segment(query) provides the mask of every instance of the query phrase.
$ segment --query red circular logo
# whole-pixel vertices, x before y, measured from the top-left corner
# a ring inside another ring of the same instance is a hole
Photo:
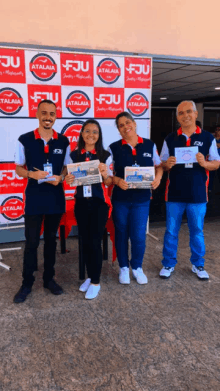
[[[65,125],[61,132],[61,134],[65,135],[69,140],[70,144],[70,148],[72,152],[75,149],[78,142],[79,136],[83,123],[83,121],[72,121]]]
[[[10,88],[4,88],[0,90],[0,112],[7,115],[12,115],[16,114],[20,111],[23,106],[23,99],[20,94],[19,92],[14,89]]]
[[[91,101],[87,94],[85,92],[78,90],[74,90],[76,91],[73,91],[67,96],[66,101],[66,106],[69,112],[74,115],[77,116],[82,116],[86,114],[89,110],[91,107]]]
[[[48,55],[49,54],[44,54],[40,53],[33,57],[31,61],[30,62],[30,70],[32,74],[33,74],[35,78],[41,81],[48,81],[50,80],[56,75],[57,71],[57,66],[53,58]]]
[[[97,68],[97,74],[100,80],[103,82],[107,84],[112,84],[116,82],[119,78],[121,74],[121,70],[119,65],[114,59],[108,58],[104,58],[106,59],[101,60],[98,65]]]
[[[2,214],[7,220],[14,221],[18,220],[22,218],[24,213],[23,208],[23,200],[19,197],[15,196],[11,196],[7,198],[6,198],[1,205],[1,212]]]
[[[149,102],[145,95],[142,93],[139,92],[131,94],[127,100],[126,106],[129,112],[133,115],[139,117],[145,114],[147,110],[149,107]]]

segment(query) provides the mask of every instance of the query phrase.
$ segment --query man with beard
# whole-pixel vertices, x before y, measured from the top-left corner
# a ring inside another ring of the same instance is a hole
[[[37,249],[39,245],[41,227],[44,220],[44,262],[43,287],[49,289],[52,294],[59,295],[63,293],[62,288],[57,284],[53,278],[55,273],[54,268],[55,263],[56,241],[56,235],[62,214],[65,212],[65,200],[62,182],[66,173],[66,163],[70,152],[68,139],[52,129],[56,119],[56,106],[51,100],[44,100],[39,103],[36,116],[39,121],[39,127],[33,131],[21,135],[18,140],[15,154],[16,172],[19,176],[28,179],[25,195],[25,233],[26,241],[23,262],[23,280],[22,285],[14,298],[14,303],[20,303],[25,301],[27,296],[31,291],[35,279],[33,274],[37,267]]]

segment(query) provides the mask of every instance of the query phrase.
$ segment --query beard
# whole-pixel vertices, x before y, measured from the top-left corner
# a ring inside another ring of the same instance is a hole
[[[46,130],[51,129],[53,124],[52,123],[51,121],[47,126],[44,121],[43,125],[43,128]]]

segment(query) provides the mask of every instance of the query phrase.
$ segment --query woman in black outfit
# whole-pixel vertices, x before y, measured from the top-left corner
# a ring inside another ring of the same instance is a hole
[[[104,150],[102,142],[102,132],[99,123],[92,119],[85,122],[81,130],[78,142],[78,146],[70,155],[73,163],[81,162],[98,159],[100,161],[99,168],[103,179],[103,183],[93,184],[90,186],[78,186],[75,197],[76,201],[75,208],[75,214],[78,226],[78,231],[82,241],[82,253],[83,259],[86,265],[87,273],[88,277],[78,290],[86,292],[85,299],[93,299],[98,295],[100,288],[100,277],[102,265],[102,253],[101,242],[108,217],[111,212],[111,203],[107,193],[107,186],[112,185],[112,174],[110,167],[112,162],[110,153]],[[67,183],[70,184],[74,181],[74,175],[68,174],[65,178]]]

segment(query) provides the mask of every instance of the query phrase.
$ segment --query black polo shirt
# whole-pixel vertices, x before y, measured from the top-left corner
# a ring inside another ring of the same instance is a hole
[[[193,163],[193,167],[189,168],[184,164],[175,164],[169,172],[166,187],[165,200],[170,202],[205,203],[208,199],[207,194],[209,179],[209,171],[206,170],[197,163]],[[214,151],[213,144],[214,138],[212,134],[197,127],[195,132],[188,139],[183,133],[181,127],[177,131],[167,136],[165,140],[168,150],[168,156],[175,156],[175,148],[179,148],[189,146],[198,146],[198,151],[204,155],[205,159],[214,160],[215,156],[210,156],[211,152],[211,146]],[[161,154],[161,159],[164,160],[163,157],[163,146]],[[218,155],[215,160],[219,160]],[[216,151],[217,153],[217,146]]]
[[[135,163],[141,167],[147,167],[154,166],[154,155],[155,145],[152,141],[148,139],[142,138],[138,136],[138,143],[135,148],[131,148],[131,146],[123,139],[113,143],[109,146],[109,150],[112,155],[113,162],[114,168],[114,175],[123,179],[124,179],[124,171],[126,166],[133,166]],[[125,191],[118,186],[114,186],[112,197],[112,201],[142,202],[150,200],[151,194],[150,189],[129,189]],[[159,156],[158,158],[158,164],[160,164]]]
[[[53,131],[53,138],[50,139],[45,147],[44,142],[37,129],[20,136],[18,140],[23,146],[25,157],[25,163],[28,171],[34,171],[36,168],[43,171],[44,169],[43,165],[47,163],[47,161],[52,164],[53,172],[54,175],[60,175],[64,165],[64,161],[69,143],[68,139],[64,136]],[[31,178],[29,178],[25,192],[25,214],[28,215],[65,213],[65,198],[62,183],[59,183],[56,187],[48,183],[44,183],[38,184],[38,181]]]

